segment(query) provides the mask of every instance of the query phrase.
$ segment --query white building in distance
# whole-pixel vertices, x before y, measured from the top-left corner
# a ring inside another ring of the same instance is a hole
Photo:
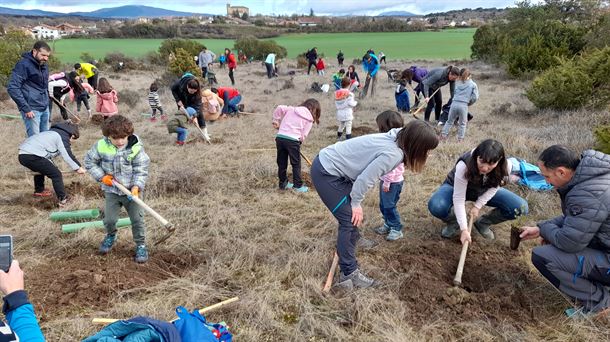
[[[37,26],[36,26],[31,30],[34,35],[37,39],[53,39],[51,40],[60,39],[61,37],[60,31],[59,29],[52,26],[43,25],[39,25]]]

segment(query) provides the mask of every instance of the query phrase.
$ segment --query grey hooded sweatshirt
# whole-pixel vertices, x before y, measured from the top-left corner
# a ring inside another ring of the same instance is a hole
[[[339,177],[346,177],[354,182],[350,194],[352,207],[359,207],[364,198],[365,193],[374,186],[381,176],[391,171],[403,162],[404,154],[395,141],[400,128],[395,128],[386,133],[371,134],[362,136],[336,143],[321,150],[319,154],[319,159],[326,172]]]
[[[562,209],[563,215],[547,221],[539,223],[540,234],[543,238],[554,246],[568,253],[576,253],[588,247],[610,253],[610,155],[592,150],[585,150],[582,155],[580,162],[571,181],[565,186],[557,190],[561,198]]]
[[[478,87],[475,82],[469,79],[465,81],[459,80],[455,81],[455,87],[453,99],[452,103],[458,102],[470,105],[474,104],[479,98],[479,94]]]

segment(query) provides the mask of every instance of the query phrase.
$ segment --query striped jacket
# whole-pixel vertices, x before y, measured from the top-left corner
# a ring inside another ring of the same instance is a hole
[[[160,102],[159,96],[157,92],[155,91],[150,91],[148,95],[148,100],[150,107],[155,109],[157,108],[161,108],[162,106]]]
[[[148,175],[148,167],[151,160],[145,152],[142,144],[136,135],[131,135],[125,148],[120,150],[111,143],[109,139],[105,137],[96,142],[87,153],[84,160],[85,167],[94,179],[99,182],[105,174],[111,174],[117,181],[129,189],[134,186],[138,186],[143,191]],[[112,187],[102,184],[102,191],[123,195],[116,187]]]

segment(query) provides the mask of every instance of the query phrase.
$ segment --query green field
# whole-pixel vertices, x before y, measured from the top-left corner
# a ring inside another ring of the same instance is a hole
[[[360,58],[368,48],[372,48],[376,51],[383,51],[389,59],[428,59],[435,60],[458,59],[467,59],[470,55],[470,47],[472,43],[475,29],[461,29],[444,30],[439,32],[400,32],[378,33],[322,33],[285,35],[273,39],[279,44],[287,48],[289,57],[292,58],[314,46],[318,47],[318,52],[323,54],[334,59],[339,49],[343,50],[347,62],[354,58]],[[158,48],[163,39],[65,39],[54,42],[53,49],[62,62],[70,63],[78,60],[81,53],[88,52],[96,58],[101,58],[110,52],[117,51],[133,57],[140,57],[153,50]],[[198,39],[217,54],[227,47],[232,47],[234,40],[226,39]]]

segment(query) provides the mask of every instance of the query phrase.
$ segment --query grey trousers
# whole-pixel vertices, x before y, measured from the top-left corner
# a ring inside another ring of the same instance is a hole
[[[610,255],[598,250],[587,248],[576,253],[567,253],[551,245],[545,245],[534,248],[532,252],[532,261],[534,265],[558,290],[579,302],[588,312],[597,312],[610,307],[610,292],[608,286],[610,286]]]
[[[117,230],[116,226],[121,206],[125,207],[131,221],[131,224],[133,239],[136,245],[145,245],[145,228],[143,216],[144,215],[143,210],[139,205],[134,202],[129,200],[128,196],[105,192],[105,215],[103,221],[107,234],[112,235],[116,234]]]

